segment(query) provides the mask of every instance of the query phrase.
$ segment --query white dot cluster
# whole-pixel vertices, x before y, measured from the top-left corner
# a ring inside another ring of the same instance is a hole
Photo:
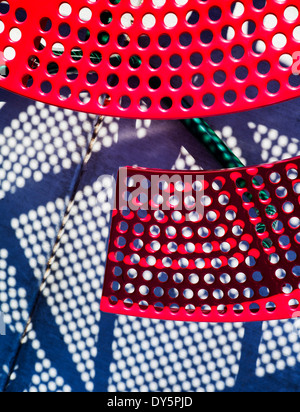
[[[274,374],[283,370],[296,367],[300,361],[299,320],[297,328],[297,319],[289,319],[289,320],[265,322],[263,324],[263,329],[261,341],[258,350],[258,356],[256,364],[256,376],[262,378],[267,375]]]
[[[23,189],[27,181],[41,182],[46,174],[52,173],[57,174],[72,167],[72,164],[80,164],[82,160],[82,154],[87,146],[87,134],[92,131],[92,123],[88,114],[75,114],[67,110],[62,110],[56,107],[45,105],[41,103],[34,103],[19,113],[18,118],[14,118],[0,133],[0,178],[1,182],[0,199],[4,198],[8,192],[13,193],[18,189]]]
[[[53,247],[53,243],[55,239],[61,223],[61,218],[66,206],[65,201],[59,198],[54,202],[49,202],[44,206],[39,206],[37,210],[30,210],[28,214],[22,214],[17,218],[13,218],[11,222],[11,226],[15,231],[16,238],[18,239],[30,266],[32,269],[35,276],[38,280],[42,279],[44,271]]]
[[[99,334],[99,322],[100,312],[99,307],[101,296],[101,280],[104,274],[104,264],[106,257],[106,243],[108,239],[108,231],[107,227],[110,217],[110,200],[112,196],[112,190],[113,178],[106,177],[98,180],[91,186],[87,186],[77,193],[75,204],[71,210],[71,215],[66,225],[65,230],[51,273],[48,277],[42,293],[50,309],[54,321],[58,327],[64,343],[72,357],[75,367],[88,391],[92,391],[94,386],[93,380],[95,376],[95,364],[94,360],[97,355],[97,342]],[[52,390],[46,381],[35,385],[35,381],[41,379],[40,375],[32,379],[31,389],[40,390],[40,384],[47,386],[47,390]]]
[[[27,320],[29,315],[28,310],[27,290],[23,287],[19,287],[17,281],[17,272],[16,268],[7,262],[9,255],[8,251],[5,249],[1,249],[0,252],[0,310],[6,326],[14,333],[23,333],[24,324]]]
[[[124,316],[119,316],[116,322],[114,330],[114,339],[112,348],[113,354],[113,361],[110,366],[111,376],[109,380],[109,391],[142,391],[146,392],[161,391],[179,392],[184,391],[206,391],[211,392],[224,390],[234,386],[236,377],[239,371],[239,363],[242,346],[241,342],[244,334],[244,328],[239,323],[219,325],[203,323],[161,322],[157,320],[129,318]]]

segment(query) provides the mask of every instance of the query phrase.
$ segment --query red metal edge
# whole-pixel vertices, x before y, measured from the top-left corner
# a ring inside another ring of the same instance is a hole
[[[235,17],[230,12],[232,0],[224,0],[220,6],[223,12],[222,20],[212,21],[209,17],[209,9],[216,4],[210,1],[202,2],[192,0],[181,6],[171,0],[161,8],[155,8],[151,0],[145,0],[140,7],[135,7],[127,0],[114,5],[107,0],[92,3],[85,0],[72,0],[73,15],[64,17],[57,12],[63,1],[55,0],[37,8],[32,0],[9,0],[11,11],[0,16],[5,28],[0,34],[0,60],[6,64],[10,71],[8,78],[0,78],[0,87],[33,99],[64,108],[90,113],[130,118],[163,119],[181,119],[201,116],[205,117],[246,111],[289,100],[300,96],[300,87],[289,84],[289,77],[292,73],[292,68],[279,66],[279,57],[288,53],[291,57],[300,47],[300,40],[293,35],[294,30],[300,23],[300,16],[290,22],[283,17],[284,11],[288,6],[297,6],[294,0],[277,1],[271,0],[261,9],[255,8],[252,1],[248,0],[243,2],[245,9],[243,16]],[[72,66],[78,67],[82,76],[89,70],[99,70],[85,56],[83,60],[78,62],[72,61],[69,51],[74,46],[79,46],[88,51],[87,55],[92,50],[76,37],[77,29],[87,26],[92,32],[91,38],[93,49],[102,50],[105,56],[99,67],[101,83],[91,86],[84,77],[79,81],[70,81],[66,75],[66,69]],[[128,32],[135,40],[127,47],[123,48],[116,43],[98,46],[96,40],[99,30],[109,30],[115,39],[118,33]],[[153,54],[162,55],[164,61],[159,70],[152,69],[147,63],[135,70],[128,64],[128,56],[138,52],[146,63]],[[164,26],[164,15],[174,12],[183,18],[174,29]],[[146,12],[155,14],[158,23],[151,29],[145,29],[142,24],[142,18]],[[100,23],[98,13],[106,9],[116,14],[111,26]],[[161,33],[169,33],[175,41],[166,49],[162,49],[156,42]],[[201,14],[202,24],[189,24],[185,19],[185,15],[194,9]],[[135,18],[135,24],[127,29],[123,27],[120,20],[123,13],[132,12]],[[280,32],[289,38],[285,47],[277,48],[272,43],[272,37]],[[277,15],[278,23],[274,29],[267,29],[263,24],[263,17],[269,14]],[[147,49],[138,48],[135,38],[144,33],[153,40]],[[95,11],[92,22],[84,22],[79,17],[79,12],[85,6]],[[153,76],[157,76],[159,72],[165,73],[162,77],[162,86],[155,90],[149,90],[149,79]],[[62,56],[56,56],[51,53],[51,46],[59,40],[69,52]],[[194,39],[190,46],[184,47],[178,43],[178,36],[185,32],[192,33]],[[227,25],[234,27],[236,34],[233,40],[225,40],[220,34],[221,29]],[[191,66],[189,59],[192,52],[202,52],[204,62],[198,67]],[[180,90],[176,90],[170,86],[170,76],[179,74],[185,79]],[[223,50],[225,55],[221,64],[210,61],[210,52],[219,48]],[[234,69],[242,66],[249,66],[249,76],[244,80],[236,79]],[[214,41],[208,44],[201,43],[199,38],[202,30],[209,30],[215,35]],[[177,53],[182,55],[184,63],[177,69],[170,66],[168,58]],[[109,54],[119,52],[123,61],[120,67],[110,67]],[[263,53],[255,53],[250,44],[260,39],[266,42],[267,48]],[[257,29],[251,34],[244,34],[241,29],[242,23],[253,20]],[[104,83],[109,74],[119,75],[121,80],[118,86],[114,88]],[[66,38],[57,33],[60,23],[70,24],[72,34]],[[129,87],[126,76],[139,75],[141,84],[136,90]],[[40,19],[47,16],[53,20],[53,29],[48,31],[41,30]],[[202,73],[207,81],[200,87],[195,87],[191,81],[191,76]],[[245,48],[245,55],[240,60],[231,55],[232,47],[241,45]],[[267,75],[258,72],[256,65],[262,61],[268,61],[272,67]],[[29,16],[25,22],[17,21],[14,15],[17,8],[24,8]],[[228,79],[223,84],[217,84],[213,79],[214,72],[225,71]],[[101,92],[111,94],[111,102],[107,105],[100,106],[97,100]],[[5,59],[3,50],[6,46],[15,48],[16,58],[11,61]],[[53,76],[46,72],[48,62],[57,62],[60,68],[59,72]],[[145,112],[139,105],[139,99],[150,96],[153,104]],[[22,30],[22,39],[14,42],[9,35],[11,27]],[[252,99],[246,96],[247,86],[258,87],[259,95]],[[172,108],[166,109],[160,106],[160,99],[171,96],[173,103]],[[273,93],[268,90],[268,81],[279,81],[281,90]],[[205,105],[200,99],[208,94],[214,94],[215,102],[212,106]],[[187,96],[194,98],[194,106],[189,109],[183,106],[180,101]],[[87,103],[80,101],[79,93],[87,89],[91,94],[91,100]],[[123,96],[131,97],[132,101],[129,107],[121,107],[118,100]],[[40,61],[40,66],[35,68],[28,65],[29,56],[36,56]],[[232,91],[238,95],[233,103],[225,102],[225,93]],[[52,82],[52,91],[44,93],[40,88],[43,81]],[[35,47],[34,40],[44,36],[47,45],[43,48]],[[62,87],[70,87],[72,94],[65,99],[59,94]],[[29,87],[22,85],[25,76],[31,76],[34,84]]]
[[[236,313],[233,309],[234,304],[226,306],[227,312],[222,314],[218,311],[216,306],[212,308],[210,314],[204,314],[199,307],[192,313],[188,314],[184,308],[180,308],[178,312],[173,312],[166,306],[160,311],[155,310],[154,306],[150,304],[147,309],[142,310],[136,302],[127,309],[121,301],[114,305],[109,302],[109,298],[102,296],[99,309],[103,312],[119,315],[131,316],[141,318],[148,318],[169,321],[199,322],[220,323],[245,322],[271,321],[275,320],[290,319],[294,317],[300,317],[300,313],[299,309],[292,309],[288,304],[289,299],[300,299],[300,289],[288,295],[279,295],[272,297],[276,302],[277,307],[275,311],[268,311],[264,306],[270,299],[262,299],[258,301],[265,309],[260,309],[257,313],[251,312],[249,308],[252,302],[243,303],[244,309],[243,313]]]
[[[111,302],[107,296],[102,297],[99,309],[103,312],[143,318],[152,318],[154,319],[193,322],[242,322],[265,321],[294,318],[295,317],[300,317],[300,311],[299,307],[293,307],[289,301],[294,299],[300,302],[300,290],[298,289],[290,293],[282,293],[273,295],[267,298],[260,298],[255,300],[243,301],[243,311],[239,313],[234,310],[234,304],[227,304],[225,313],[218,312],[218,306],[211,306],[211,311],[208,313],[203,313],[201,307],[196,307],[193,312],[188,312],[183,306],[177,311],[173,311],[167,306],[157,309],[151,303],[146,307],[141,308],[138,303],[134,303],[127,307],[120,299],[116,304]],[[251,176],[259,174],[259,170],[265,169],[270,171],[275,170],[280,165],[282,170],[286,172],[295,166],[300,171],[298,164],[300,160],[300,156],[272,163],[233,169],[226,169],[215,171],[200,171],[204,175],[215,175],[217,173],[227,172],[233,175],[245,171]],[[199,174],[199,171],[175,171],[156,169],[149,169],[138,167],[120,168],[128,171],[145,172],[145,176],[150,172],[154,174],[158,174],[162,175],[167,173],[182,174]],[[253,302],[259,305],[259,310],[250,310],[250,306]],[[271,306],[267,310],[267,305],[271,300],[276,306],[275,311]],[[109,243],[109,249],[113,240],[111,237]],[[116,214],[114,210],[113,216]]]

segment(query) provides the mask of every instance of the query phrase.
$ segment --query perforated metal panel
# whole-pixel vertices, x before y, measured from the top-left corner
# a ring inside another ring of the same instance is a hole
[[[101,309],[108,312],[144,317],[190,321],[206,321],[219,322],[264,320],[290,318],[299,310],[300,294],[299,288],[300,264],[299,246],[300,240],[300,157],[270,165],[209,172],[180,172],[127,168],[121,169],[117,186],[116,206],[113,215],[110,241]]]
[[[300,83],[294,53],[300,50],[300,21],[298,0],[223,0],[219,2],[208,0],[54,0],[36,3],[32,0],[0,0],[0,86],[33,99],[75,110],[106,115],[140,118],[187,118],[228,113],[256,108],[300,96]]]

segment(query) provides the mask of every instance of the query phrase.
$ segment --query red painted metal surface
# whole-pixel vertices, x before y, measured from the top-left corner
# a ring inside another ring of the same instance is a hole
[[[218,171],[179,172],[133,168],[120,169],[117,187],[116,203],[112,220],[111,234],[101,306],[102,311],[135,316],[186,321],[229,322],[234,321],[255,321],[290,318],[296,315],[299,310],[300,294],[299,286],[300,276],[300,157],[273,164]]]
[[[300,96],[299,76],[292,73],[292,68],[297,69],[297,62],[292,60],[294,53],[300,50],[300,21],[298,0],[224,0],[217,2],[198,0],[55,0],[37,3],[32,0],[0,0],[0,86],[33,99],[70,109],[92,113],[124,117],[169,119],[216,115],[252,109]]]

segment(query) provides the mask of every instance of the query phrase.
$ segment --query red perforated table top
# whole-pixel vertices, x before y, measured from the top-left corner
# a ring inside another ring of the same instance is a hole
[[[136,168],[124,168],[120,170],[117,186],[116,204],[113,214],[110,241],[101,309],[108,312],[143,317],[191,321],[227,322],[232,321],[256,321],[289,318],[299,314],[300,292],[299,288],[300,264],[299,248],[300,240],[300,157],[273,164],[229,170],[186,172],[151,170]]]
[[[228,113],[256,108],[300,96],[300,88],[297,61],[293,61],[294,54],[300,50],[300,26],[299,5],[297,0],[223,0],[219,2],[199,0],[54,0],[36,3],[32,0],[0,0],[0,86],[33,99],[70,109],[105,115],[140,118],[187,118]]]

